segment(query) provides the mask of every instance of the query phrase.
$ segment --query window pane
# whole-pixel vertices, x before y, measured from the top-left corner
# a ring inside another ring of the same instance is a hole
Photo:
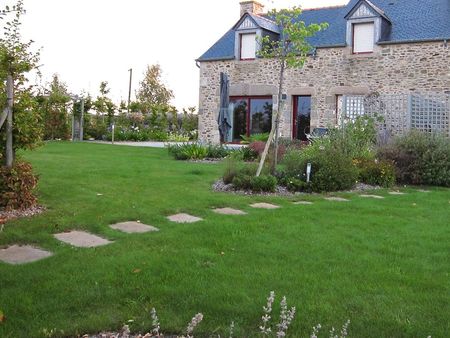
[[[296,128],[297,128],[296,132],[297,138],[303,141],[307,140],[306,134],[310,132],[310,126],[311,104],[311,96],[298,96],[297,99],[296,109],[297,107],[296,116]]]
[[[256,34],[242,34],[241,37],[241,59],[255,59],[256,51]]]
[[[272,123],[272,99],[251,99],[250,102],[250,134],[266,133],[270,132],[271,127]]]
[[[364,23],[360,24],[354,24],[353,27],[354,31],[353,52],[355,53],[359,53],[372,52],[374,44],[374,23]]]
[[[230,106],[232,110],[233,114],[233,141],[237,141],[241,140],[241,135],[247,135],[246,125],[247,126],[246,122],[247,118],[247,99],[230,99]]]

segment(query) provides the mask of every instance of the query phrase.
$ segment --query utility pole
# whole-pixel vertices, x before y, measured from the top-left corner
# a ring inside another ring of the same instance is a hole
[[[130,110],[131,94],[132,75],[132,68],[129,69],[130,74],[129,81],[129,86],[128,101],[127,112],[129,115]]]
[[[14,96],[13,83],[13,78],[11,74],[8,74],[7,79],[7,108],[6,131],[6,165],[8,168],[12,168],[14,159],[13,148],[13,100]]]
[[[83,141],[83,137],[84,117],[84,106],[85,100],[84,102],[84,97],[81,97],[81,110],[80,127],[80,141]]]

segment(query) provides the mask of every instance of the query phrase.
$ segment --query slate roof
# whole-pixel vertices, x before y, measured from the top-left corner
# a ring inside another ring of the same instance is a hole
[[[370,0],[371,3],[384,13],[390,20],[392,24],[390,35],[381,43],[392,43],[450,39],[450,0]],[[345,17],[353,7],[357,4],[359,0],[352,0],[345,6],[306,10],[304,10],[300,18],[307,24],[326,22],[330,25],[327,30],[320,32],[309,40],[312,46],[318,48],[346,45],[346,21]],[[197,60],[204,61],[234,59],[235,41],[235,31],[231,29]],[[263,29],[274,31],[274,24],[271,25],[267,19],[251,15]]]

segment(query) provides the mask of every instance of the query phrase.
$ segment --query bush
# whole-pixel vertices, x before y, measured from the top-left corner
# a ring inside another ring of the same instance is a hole
[[[238,172],[234,177],[232,181],[232,184],[235,190],[251,190],[252,186],[252,178],[255,176],[247,175]]]
[[[225,184],[231,184],[234,178],[237,174],[241,165],[240,161],[234,156],[228,156],[224,161],[224,172],[222,177]]]
[[[206,147],[200,144],[196,143],[189,144],[188,142],[183,144],[168,145],[168,152],[177,160],[200,160],[206,157],[208,152]]]
[[[270,175],[261,175],[257,177],[255,176],[254,175],[251,179],[250,183],[252,191],[257,192],[275,192],[275,191],[277,184],[277,180],[274,176]]]
[[[290,180],[294,179],[306,182],[306,171],[307,163],[311,163],[312,169],[310,180],[311,184],[307,188],[317,192],[330,191],[334,191],[350,189],[354,186],[358,176],[357,168],[353,165],[352,160],[348,155],[333,147],[331,143],[327,146],[314,144],[301,150],[292,149],[286,155],[283,162],[285,169],[285,176]],[[301,188],[299,183],[295,182],[291,188],[292,190],[297,184]],[[288,185],[288,180],[286,179],[284,184]]]
[[[311,184],[311,189],[316,192],[334,191],[345,190],[353,188],[358,177],[358,170],[353,164],[351,158],[347,155],[335,149],[326,149],[309,160],[312,165]]]
[[[385,187],[391,187],[395,184],[396,178],[395,169],[394,165],[390,162],[385,160],[381,161],[373,160],[353,160],[358,169],[359,173],[359,181],[366,184]]]
[[[246,146],[247,147],[242,147],[239,151],[239,153],[243,161],[248,161],[246,162],[254,161],[258,158],[259,154],[255,150],[251,148]]]
[[[394,162],[396,169],[397,180],[402,183],[411,184],[424,185],[450,186],[450,139],[442,135],[424,133],[416,130],[412,130],[407,134],[397,138],[385,146],[380,148],[378,152],[379,158]]]
[[[232,151],[233,150],[228,149],[222,145],[211,145],[211,144],[207,146],[207,153],[206,157],[208,158],[212,158],[217,159],[223,158],[229,155]]]
[[[284,184],[288,190],[288,191],[293,192],[311,192],[311,184],[296,178],[287,178],[284,180]]]
[[[5,166],[0,167],[0,206],[7,210],[24,209],[31,207],[36,204],[37,200],[33,192],[33,191],[37,184],[38,179],[33,173],[31,164],[17,160],[12,168],[8,168]]]

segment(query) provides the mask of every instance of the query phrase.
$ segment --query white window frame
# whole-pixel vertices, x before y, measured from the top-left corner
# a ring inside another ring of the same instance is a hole
[[[370,22],[352,23],[352,54],[366,54],[374,52],[375,40],[375,22],[371,21]]]
[[[240,60],[254,60],[256,57],[256,38],[257,34],[255,33],[241,33],[240,36]]]

